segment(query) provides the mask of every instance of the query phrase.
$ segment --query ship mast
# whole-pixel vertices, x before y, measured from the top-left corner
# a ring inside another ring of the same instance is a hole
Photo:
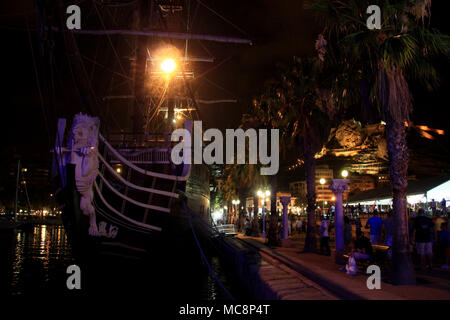
[[[145,110],[146,96],[145,87],[147,55],[147,37],[143,36],[137,36],[135,53],[134,68],[134,82],[135,100],[133,104],[133,111],[132,115],[133,127],[133,133],[135,137],[139,137],[143,130],[143,110]],[[144,30],[148,27],[149,15],[151,8],[150,0],[140,0],[134,11],[135,23],[135,30]]]

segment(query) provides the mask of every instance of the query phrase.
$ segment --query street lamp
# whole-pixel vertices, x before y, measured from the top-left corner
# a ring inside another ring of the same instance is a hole
[[[343,178],[347,178],[348,174],[349,174],[347,170],[343,170],[341,173],[341,174]]]
[[[176,62],[172,59],[171,58],[167,58],[163,60],[161,64],[161,68],[166,74],[170,74],[171,73],[175,70],[176,66]]]
[[[266,230],[265,221],[265,213],[264,200],[264,195],[267,197],[271,196],[270,195],[270,191],[268,190],[267,189],[264,193],[262,190],[258,190],[257,193],[257,194],[259,198],[263,198],[261,201],[262,207],[262,215],[263,223],[262,234],[262,238],[265,239],[266,235],[265,228]],[[266,199],[266,202],[270,201],[268,200],[270,199]]]
[[[322,198],[323,202],[323,214],[325,217],[325,207],[324,203],[325,205],[324,200],[325,202],[324,197],[324,185],[326,181],[324,178],[321,178],[320,181],[319,181],[322,186],[322,194],[323,200]]]

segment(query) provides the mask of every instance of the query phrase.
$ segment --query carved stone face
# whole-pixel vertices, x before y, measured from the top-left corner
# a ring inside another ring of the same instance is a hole
[[[86,115],[79,114],[75,116],[71,132],[72,134],[71,136],[72,148],[97,147],[98,126],[99,120],[96,118],[90,117]]]

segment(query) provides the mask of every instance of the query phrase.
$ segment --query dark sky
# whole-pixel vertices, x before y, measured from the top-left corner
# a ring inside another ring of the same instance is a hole
[[[285,0],[280,1],[266,0],[202,0],[209,6],[243,30],[245,34],[225,22],[200,5],[191,32],[214,34],[247,38],[254,40],[254,46],[205,43],[207,50],[215,56],[216,64],[225,59],[229,59],[215,70],[207,75],[207,79],[201,83],[203,92],[206,96],[210,94],[220,98],[238,98],[239,104],[207,105],[201,106],[201,115],[207,127],[233,128],[237,126],[242,114],[249,109],[251,98],[261,92],[265,81],[276,71],[275,62],[280,61],[287,61],[295,55],[302,56],[314,54],[314,40],[320,30],[311,14],[303,9],[303,1]],[[18,152],[32,158],[44,153],[48,155],[49,141],[41,108],[25,21],[27,17],[33,26],[34,21],[33,6],[34,0],[17,0],[15,1],[2,1],[0,5],[0,32],[2,44],[1,53],[3,82],[2,87],[2,113],[0,127],[2,139],[1,152],[10,154],[15,146]],[[443,98],[449,87],[447,76],[442,82],[442,89],[431,94],[426,94],[414,88],[416,96],[416,107],[415,116],[421,123],[434,127],[444,128],[448,121],[441,115],[447,111],[448,103]],[[449,32],[442,1],[434,1],[432,24],[444,31]],[[443,75],[448,75],[448,61],[443,60],[442,71]],[[61,101],[62,111],[67,104],[76,102]],[[88,19],[92,19],[91,13],[81,12]],[[85,0],[80,3],[82,10],[89,1]],[[70,97],[70,88],[62,88]],[[70,77],[67,72],[62,78]]]

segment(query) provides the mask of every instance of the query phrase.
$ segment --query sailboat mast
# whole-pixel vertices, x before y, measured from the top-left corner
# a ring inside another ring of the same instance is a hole
[[[18,159],[17,170],[16,185],[15,202],[14,217],[14,221],[17,222],[17,218],[18,202],[18,196],[20,177],[20,171],[21,163],[20,159]]]

